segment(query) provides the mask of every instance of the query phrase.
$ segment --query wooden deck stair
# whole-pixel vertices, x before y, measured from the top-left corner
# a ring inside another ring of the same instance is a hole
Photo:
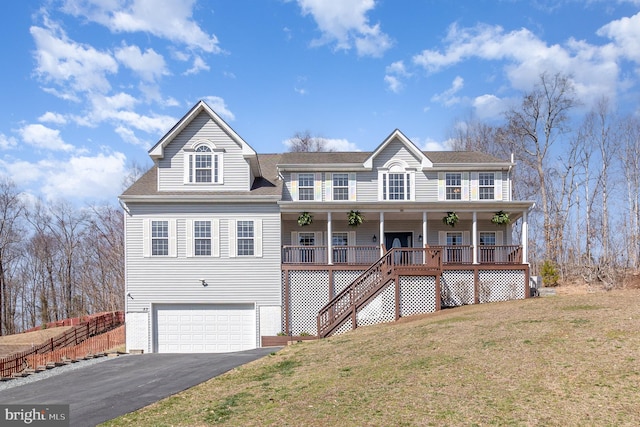
[[[392,248],[341,292],[336,295],[331,301],[320,310],[317,318],[318,328],[318,337],[324,338],[330,335],[340,328],[345,322],[351,319],[353,328],[357,328],[357,312],[377,296],[391,280],[398,280],[398,276],[402,274],[411,275],[435,275],[439,281],[442,271],[442,258],[440,249],[428,248]]]

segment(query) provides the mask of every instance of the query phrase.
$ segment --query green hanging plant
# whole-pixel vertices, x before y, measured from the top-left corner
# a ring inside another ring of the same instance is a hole
[[[348,225],[354,227],[356,227],[362,224],[364,220],[364,217],[359,211],[355,210],[351,210],[347,215],[348,221]]]
[[[443,223],[452,227],[455,227],[456,223],[460,220],[459,219],[458,215],[454,212],[448,212],[446,216],[443,217]]]
[[[505,225],[510,223],[510,221],[509,214],[503,211],[500,211],[495,213],[491,220],[491,222],[497,225]]]
[[[306,226],[311,224],[313,220],[313,216],[310,213],[306,212],[302,212],[299,216],[297,221],[299,226]]]

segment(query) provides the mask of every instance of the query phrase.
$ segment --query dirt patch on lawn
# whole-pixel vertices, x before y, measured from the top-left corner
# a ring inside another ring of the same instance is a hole
[[[44,343],[50,339],[62,334],[67,331],[73,328],[73,326],[63,326],[54,328],[44,329],[36,331],[18,334],[9,335],[0,337],[0,358],[8,356],[12,354],[24,351]]]

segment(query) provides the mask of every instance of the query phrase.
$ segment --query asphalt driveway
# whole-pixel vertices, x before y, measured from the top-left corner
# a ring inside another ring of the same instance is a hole
[[[123,356],[47,378],[34,382],[0,391],[0,404],[70,404],[70,426],[86,427],[95,425],[141,408],[166,397],[187,389],[239,366],[267,355],[275,350],[271,348],[261,348],[242,352],[213,354],[148,354]]]

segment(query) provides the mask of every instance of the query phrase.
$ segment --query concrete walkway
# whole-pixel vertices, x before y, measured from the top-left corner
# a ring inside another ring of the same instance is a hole
[[[214,354],[151,354],[122,356],[97,364],[74,370],[66,374],[55,376],[31,383],[11,388],[0,392],[0,404],[70,404],[70,426],[86,427],[95,425],[141,408],[159,400],[187,389],[239,366],[265,356],[280,348],[260,348],[241,352]]]

